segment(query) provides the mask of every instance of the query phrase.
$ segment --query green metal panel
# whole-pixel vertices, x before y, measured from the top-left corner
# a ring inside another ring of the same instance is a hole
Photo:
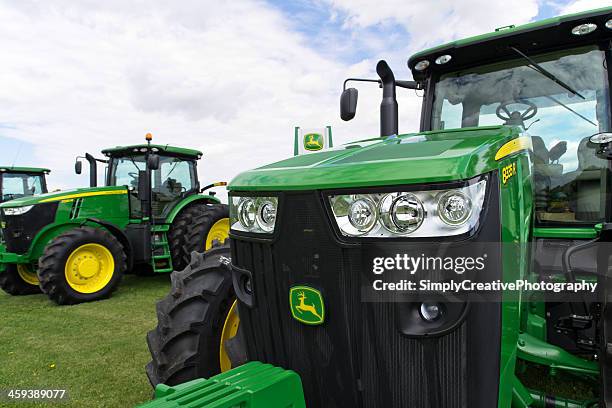
[[[576,356],[558,347],[545,342],[534,337],[526,333],[520,333],[518,343],[518,357],[526,361],[548,366],[552,369],[563,370],[577,375],[584,374],[595,376],[599,374],[599,367],[598,362],[586,360]]]
[[[516,164],[516,175],[509,178],[505,184],[500,180],[501,239],[502,247],[502,281],[507,282],[513,282],[526,277],[528,273],[528,244],[530,237],[533,202],[531,169],[528,155],[524,152],[514,156],[509,156],[498,163],[500,172],[502,168]],[[513,389],[512,385],[515,372],[518,336],[521,320],[521,306],[519,301],[508,299],[509,294],[504,293],[502,301],[502,326],[500,356],[499,407],[507,407],[511,405]]]
[[[498,168],[498,164],[494,159],[496,151],[506,142],[516,137],[520,133],[517,128],[498,126],[458,129],[402,135],[397,137],[380,138],[378,142],[360,147],[342,148],[324,152],[300,156],[239,174],[229,185],[229,190],[254,191],[304,190],[350,187],[365,187],[437,182],[467,179]]]
[[[251,362],[208,379],[198,379],[172,387],[157,385],[155,394],[156,400],[140,405],[139,408],[177,408],[181,407],[202,408],[305,408],[302,386],[300,378],[295,372],[259,362]]]
[[[547,238],[570,239],[594,239],[598,234],[597,230],[593,227],[566,227],[552,228],[549,227],[545,228],[534,228],[533,236],[539,238]]]
[[[12,202],[19,201],[21,205],[10,205],[12,206],[35,205],[42,202],[52,202],[59,201],[54,222],[41,229],[33,240],[28,251],[19,258],[20,263],[35,263],[42,254],[46,246],[51,240],[59,235],[84,223],[92,227],[101,228],[99,224],[87,222],[88,217],[103,220],[123,230],[129,222],[129,207],[127,190],[123,187],[114,187],[111,188],[82,189],[30,197],[26,200],[19,199]],[[15,254],[8,254],[2,250],[0,262],[11,262]],[[78,212],[73,208],[78,203]],[[109,191],[113,194],[104,194]],[[125,192],[120,194],[117,192]]]
[[[23,197],[0,204],[0,208],[17,207],[32,205],[40,203],[49,202],[68,200],[76,198],[80,198],[96,196],[111,195],[119,195],[123,194],[127,195],[127,189],[123,186],[113,186],[111,187],[83,188],[48,193],[32,196]]]

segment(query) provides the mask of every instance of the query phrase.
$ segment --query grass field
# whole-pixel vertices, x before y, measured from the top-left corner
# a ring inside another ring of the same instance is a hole
[[[69,395],[69,401],[57,405],[62,407],[132,407],[151,398],[152,391],[143,368],[149,360],[145,337],[146,333],[156,325],[155,306],[156,301],[167,294],[170,286],[169,275],[142,277],[127,275],[111,299],[79,305],[58,307],[44,295],[13,297],[0,291],[0,390],[53,388],[66,389]],[[56,405],[52,403],[10,403],[0,400],[0,406],[19,407],[48,407]]]

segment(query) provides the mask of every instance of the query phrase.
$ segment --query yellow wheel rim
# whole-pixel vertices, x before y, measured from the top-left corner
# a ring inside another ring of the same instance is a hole
[[[80,293],[94,293],[104,288],[110,281],[114,273],[115,265],[114,259],[112,254],[105,246],[98,244],[91,243],[80,246],[71,253],[65,265],[65,275],[67,282],[71,288]]]
[[[33,271],[27,266],[23,264],[17,264],[16,268],[17,268],[18,275],[20,276],[23,281],[31,285],[38,286],[39,286],[39,282],[37,274]]]
[[[228,238],[229,234],[229,218],[222,218],[215,223],[211,228],[208,233],[206,239],[206,243],[205,250],[209,250],[212,246],[213,243],[216,239],[221,244]]]
[[[224,324],[221,336],[219,351],[220,359],[220,368],[222,373],[229,370],[232,368],[230,359],[229,358],[225,346],[225,342],[233,338],[237,333],[240,321],[238,313],[237,304],[237,300],[235,300],[232,305],[229,311]]]

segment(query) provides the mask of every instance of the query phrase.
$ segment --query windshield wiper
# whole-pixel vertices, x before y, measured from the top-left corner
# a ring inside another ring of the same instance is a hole
[[[538,72],[559,85],[574,95],[578,96],[584,100],[587,100],[584,96],[572,88],[567,84],[536,62],[534,60],[515,47],[512,46],[508,47],[524,59]]]

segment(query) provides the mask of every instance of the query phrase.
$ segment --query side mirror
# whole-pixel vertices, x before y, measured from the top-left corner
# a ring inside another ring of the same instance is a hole
[[[75,163],[75,173],[79,175],[82,173],[82,162],[78,160]]]
[[[341,96],[340,105],[340,115],[342,120],[347,121],[353,119],[356,113],[357,102],[358,98],[358,93],[357,89],[353,88],[348,88],[343,91]]]
[[[148,169],[153,170],[159,170],[160,158],[157,154],[150,154],[148,157],[147,161],[147,165]]]

